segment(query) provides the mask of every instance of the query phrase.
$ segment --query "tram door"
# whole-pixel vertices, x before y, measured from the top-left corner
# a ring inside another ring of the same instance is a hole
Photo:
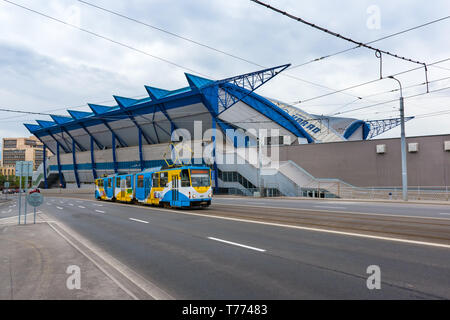
[[[149,176],[145,176],[144,181],[145,194],[144,199],[146,199],[150,193],[151,187],[151,179],[150,181],[151,177]]]
[[[172,201],[179,201],[179,177],[178,175],[174,175],[173,177],[172,175]]]

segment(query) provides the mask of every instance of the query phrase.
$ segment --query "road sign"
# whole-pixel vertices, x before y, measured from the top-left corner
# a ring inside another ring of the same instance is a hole
[[[4,188],[9,188],[10,185],[9,182],[4,182]]]
[[[33,162],[31,161],[17,161],[15,167],[15,173],[16,177],[28,177],[33,175]]]
[[[28,195],[27,196],[27,201],[31,206],[36,207],[40,206],[43,202],[43,196],[42,194],[38,192],[35,192]]]

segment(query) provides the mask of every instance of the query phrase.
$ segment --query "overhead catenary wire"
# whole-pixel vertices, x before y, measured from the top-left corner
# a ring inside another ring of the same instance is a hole
[[[259,5],[266,7],[271,10],[281,14],[299,22],[326,33],[343,40],[353,43],[357,45],[374,51],[376,56],[380,59],[380,78],[383,78],[381,71],[382,62],[381,58],[381,54],[385,54],[392,57],[402,60],[421,65],[424,67],[425,75],[426,82],[428,83],[428,73],[427,64],[423,62],[404,57],[387,51],[376,48],[342,35],[330,30],[317,25],[295,16],[287,12],[281,10],[277,8],[273,7],[268,4],[258,0],[249,0]],[[427,85],[427,91],[429,90]]]
[[[421,69],[421,67],[418,67],[414,68],[399,72],[391,75],[387,77],[379,78],[368,81],[347,87],[336,91],[309,98],[303,100],[292,102],[291,104],[295,105],[315,100],[332,95],[353,89],[370,84],[389,78],[391,76],[396,76],[400,75]],[[428,64],[428,66],[431,66],[445,62],[450,61],[450,58],[447,58]],[[429,83],[428,80],[427,83]]]
[[[398,101],[398,99],[394,99],[392,100],[386,101],[366,106],[360,107],[353,109],[345,111],[338,112],[330,115],[328,116],[334,116],[343,114],[359,110],[370,108],[381,105]],[[450,89],[450,87],[443,87],[445,88],[440,88],[427,92],[412,95],[408,96],[405,96],[404,99],[413,98],[428,94],[439,92],[441,91]]]
[[[268,4],[258,0],[249,0],[256,3],[269,9],[279,13],[299,22],[300,22],[316,29],[331,35],[341,39],[355,44],[359,47],[363,47],[367,48],[376,52],[380,52],[399,59],[418,64],[424,65],[426,63],[415,60],[401,56],[370,46],[369,45],[342,35],[328,29],[324,28],[288,13],[277,8],[273,7]]]
[[[99,34],[83,28],[77,26],[53,17],[38,11],[16,3],[9,0],[3,0],[3,1],[21,8],[31,12],[42,16],[52,20],[66,25],[105,40],[146,55],[170,64],[177,67],[200,75],[206,77],[213,79],[215,79],[210,76],[194,70],[188,67],[185,67],[176,63],[160,57],[154,55],[139,49]],[[306,83],[329,90],[333,90],[335,89],[307,80],[303,79],[293,75],[285,74],[280,75]],[[355,95],[345,92],[342,93],[346,95],[353,96]],[[252,64],[266,68],[267,67],[254,63]]]
[[[253,65],[262,68],[268,68],[268,66],[263,65],[254,61],[236,55],[214,47],[189,38],[150,24],[123,14],[89,2],[81,0],[78,0],[79,2],[98,9],[128,20],[142,25],[162,32],[183,40],[214,51],[239,60]],[[329,87],[321,84],[298,77],[298,76],[286,73],[284,73],[280,76],[288,77],[295,80],[319,87],[329,90],[334,91],[335,89]],[[344,92],[345,95],[353,96],[355,95],[349,94]]]
[[[81,28],[77,28],[79,27],[70,24],[58,19],[49,16],[36,11],[17,4],[12,2],[13,1],[4,0],[4,1],[15,5],[21,7],[25,9],[33,12],[39,14],[48,18],[67,25],[70,26],[80,29],[82,31],[87,32],[93,35],[98,36],[106,40],[111,41],[117,44],[123,45],[127,47],[129,46],[127,45],[121,44],[121,43],[109,38],[99,35],[88,30]],[[196,71],[171,62],[162,58],[157,57],[150,54],[152,57],[161,59],[166,62],[173,64],[178,67],[191,71],[195,73],[200,74],[202,74]],[[146,54],[148,53],[146,53],[138,49],[137,48],[138,52]],[[343,92],[346,90],[340,90],[337,92]],[[132,49],[131,47],[128,49]],[[418,69],[420,68],[415,68]]]
[[[210,76],[190,68],[169,60],[134,47],[130,45],[123,43],[89,30],[75,25],[59,19],[38,11],[14,2],[9,0],[3,0],[3,1],[15,6],[19,7],[30,12],[34,13],[47,18],[54,21],[76,29],[83,32],[110,42],[129,49],[148,56],[166,63],[181,69],[189,71],[200,75],[206,77],[213,78]]]
[[[432,24],[446,20],[450,18],[450,16],[446,16],[441,18],[433,20],[423,24],[413,27],[388,35],[382,37],[365,43],[365,45],[371,44],[377,42],[390,38],[409,32]],[[353,47],[333,53],[328,54],[297,65],[293,65],[287,69],[291,70],[310,64],[316,62],[332,57],[351,51],[362,47],[359,45]]]

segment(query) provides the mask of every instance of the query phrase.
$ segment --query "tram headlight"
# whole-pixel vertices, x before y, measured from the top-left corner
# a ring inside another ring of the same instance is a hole
[[[192,197],[193,198],[195,199],[196,198],[196,194],[193,194]]]

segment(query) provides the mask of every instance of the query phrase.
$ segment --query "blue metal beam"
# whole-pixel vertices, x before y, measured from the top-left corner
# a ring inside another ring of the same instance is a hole
[[[171,124],[171,127],[175,129],[175,130],[179,128],[174,124],[174,123],[168,114],[166,109],[164,105],[164,103],[160,103],[159,105],[158,103],[158,107],[159,107],[161,111],[167,119]]]
[[[94,139],[91,135],[90,140],[90,147],[91,163],[93,176],[94,180],[97,179],[96,166],[94,154]]]
[[[160,143],[159,135],[158,134],[156,128],[155,123],[154,121],[156,113],[154,108],[154,110],[152,120],[153,127],[157,138],[158,144]]]
[[[57,140],[53,134],[48,130],[47,131],[47,132],[56,142],[64,151],[65,153],[69,153],[71,151],[69,150]],[[67,143],[65,140],[64,141]]]
[[[65,188],[64,178],[62,174],[62,170],[60,160],[60,144],[57,140],[57,164],[59,176],[60,183],[60,187]]]
[[[136,102],[138,100],[133,100],[128,98],[113,96],[121,109],[127,114],[129,118],[134,124],[141,133],[148,144],[154,144],[154,142],[142,129],[135,119],[134,116],[131,111],[126,110],[127,107],[133,104],[132,101]]]
[[[61,126],[61,129],[71,138],[74,143],[79,149],[79,150],[84,152],[85,150],[86,152],[86,148],[84,147],[77,141],[76,140],[69,132],[64,126]]]
[[[46,158],[46,150],[47,148],[45,144],[43,146],[43,163],[44,181],[44,189],[48,189],[47,175]]]
[[[118,173],[118,165],[116,157],[116,142],[115,144],[116,139],[115,135],[112,131],[112,152],[113,160],[114,172],[117,173]]]
[[[112,129],[106,120],[102,118],[102,114],[114,109],[113,107],[101,106],[100,105],[88,104],[88,105],[98,118],[107,128],[119,142],[122,147],[128,147],[128,146],[121,137],[116,134]]]
[[[78,188],[80,188],[80,180],[79,180],[77,164],[76,159],[76,155],[75,140],[72,140],[72,153],[73,163],[74,173],[76,181]]]
[[[139,137],[139,152],[140,166],[142,172],[144,169],[144,163],[142,147],[142,131],[139,127],[138,131]]]
[[[103,150],[104,148],[103,144],[100,143],[90,132],[86,127],[84,124],[80,123],[81,126],[84,130],[90,137],[95,143],[100,150]]]

